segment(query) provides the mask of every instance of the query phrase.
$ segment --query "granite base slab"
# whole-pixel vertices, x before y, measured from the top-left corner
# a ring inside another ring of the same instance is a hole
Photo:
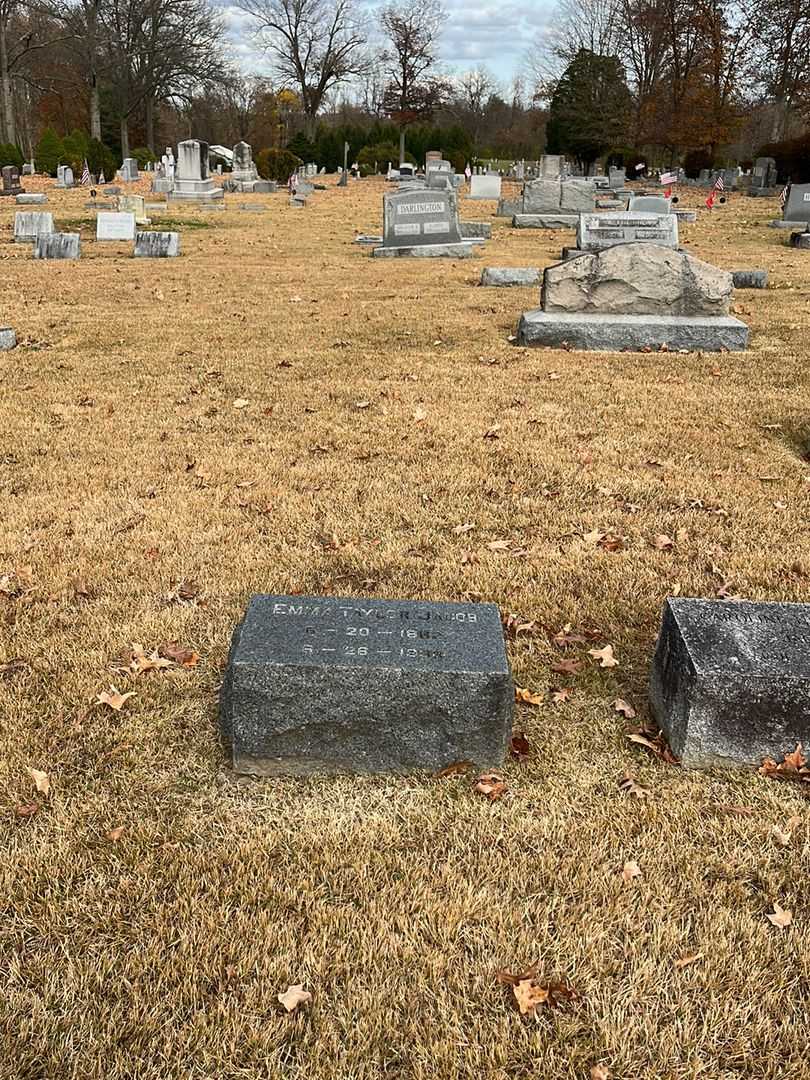
[[[16,335],[14,329],[7,327],[0,327],[0,351],[7,351],[16,347]]]
[[[768,286],[769,275],[768,271],[763,269],[746,269],[732,271],[733,284],[735,289],[764,289]]]
[[[527,267],[523,268],[508,268],[486,267],[482,272],[479,285],[493,287],[510,287],[529,286],[538,284],[541,279],[541,271],[537,268]]]
[[[671,351],[741,351],[747,348],[749,332],[747,325],[732,317],[665,316],[614,314],[548,313],[539,308],[522,314],[517,333],[518,344],[530,346],[566,346],[577,350],[640,351],[665,347]]]
[[[473,239],[491,239],[492,229],[491,223],[487,222],[460,221],[459,226],[462,239],[468,240]]]
[[[395,258],[399,257],[440,258],[470,258],[476,254],[477,244],[472,241],[464,241],[459,243],[423,245],[406,247],[389,247],[381,246],[373,249],[371,253],[373,257]]]
[[[804,221],[795,221],[780,219],[773,219],[768,224],[769,228],[784,229],[804,229],[808,226],[808,222]]]
[[[576,214],[561,214],[515,214],[512,220],[513,227],[520,229],[551,229],[576,228],[580,216]]]

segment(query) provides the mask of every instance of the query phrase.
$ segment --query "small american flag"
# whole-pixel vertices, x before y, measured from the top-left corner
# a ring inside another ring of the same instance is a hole
[[[81,186],[87,186],[91,184],[91,177],[89,169],[87,160],[85,158],[83,165],[83,169],[81,177]]]
[[[789,189],[789,183],[783,187],[780,193],[779,198],[779,202],[781,207],[785,206],[787,200]]]
[[[722,192],[725,190],[724,185],[724,181],[722,175],[718,175],[718,176],[714,184],[714,190],[717,191]]]
[[[665,186],[669,186],[677,182],[678,178],[677,172],[665,172],[661,174],[660,179],[661,184]]]

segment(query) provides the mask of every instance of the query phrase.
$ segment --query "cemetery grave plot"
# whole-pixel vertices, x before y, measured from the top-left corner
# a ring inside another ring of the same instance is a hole
[[[312,1080],[534,1076],[570,1080],[603,1063],[615,1078],[738,1075],[780,1080],[802,1076],[806,934],[807,784],[748,772],[695,773],[670,764],[649,726],[648,677],[665,596],[807,601],[810,594],[809,464],[793,433],[808,428],[809,261],[766,224],[777,214],[776,199],[739,199],[679,230],[683,249],[719,267],[767,269],[768,289],[734,294],[732,309],[752,328],[749,351],[732,355],[524,350],[509,339],[540,287],[478,288],[482,266],[545,268],[574,232],[517,232],[495,220],[485,262],[372,260],[353,236],[382,230],[382,181],[316,193],[302,212],[266,195],[267,214],[239,213],[248,195],[226,196],[226,210],[181,226],[183,258],[156,262],[107,255],[69,263],[39,263],[11,239],[14,200],[0,201],[1,325],[14,326],[20,345],[0,355],[0,758],[3,993],[0,997],[0,1075],[156,1080],[296,1075]],[[487,772],[329,779],[237,778],[217,742],[217,699],[232,632],[254,592],[498,604],[517,687],[514,754]],[[539,985],[563,984],[578,996],[522,1017],[498,974],[536,967]],[[26,190],[46,190],[57,228],[82,216],[86,193],[26,177]],[[301,983],[314,1000],[287,1015],[277,996]],[[462,219],[479,219],[482,204],[460,199]]]

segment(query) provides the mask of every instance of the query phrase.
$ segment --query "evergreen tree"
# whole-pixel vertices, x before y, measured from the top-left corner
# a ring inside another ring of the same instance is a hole
[[[621,143],[625,135],[631,104],[631,99],[621,62],[618,57],[598,55],[586,49],[580,49],[569,64],[557,83],[551,98],[547,131],[547,148],[550,153],[570,153],[585,170],[599,157],[613,146]]]
[[[52,176],[56,175],[58,165],[66,163],[66,159],[63,141],[52,127],[47,127],[43,131],[35,152],[35,162],[38,171]]]

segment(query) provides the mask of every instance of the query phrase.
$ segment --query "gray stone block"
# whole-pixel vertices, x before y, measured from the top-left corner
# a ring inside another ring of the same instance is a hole
[[[439,258],[469,258],[477,254],[476,250],[477,244],[473,241],[464,241],[459,243],[445,244],[421,245],[409,247],[387,247],[381,246],[373,249],[371,253],[373,257],[387,257],[391,258],[404,257]]]
[[[42,193],[20,193],[15,196],[15,203],[19,205],[39,205],[46,204],[48,200],[46,195]]]
[[[806,232],[795,232],[790,235],[789,242],[790,246],[799,249],[810,249],[810,233]]]
[[[712,600],[669,598],[665,603],[661,628],[650,677],[650,699],[652,712],[684,766],[693,768],[757,766],[766,755],[780,760],[800,743],[806,746],[810,738],[810,605],[789,603],[735,602]]]
[[[460,221],[459,226],[462,239],[490,239],[492,231],[491,223],[484,222]]]
[[[514,199],[503,199],[499,200],[495,217],[504,217],[513,218],[514,216],[523,212],[523,201],[521,197]]]
[[[176,232],[168,232],[150,231],[150,232],[136,232],[133,257],[162,258],[178,257],[180,253],[180,235]]]
[[[761,269],[732,270],[732,276],[733,284],[735,289],[764,289],[768,286],[769,275],[767,270]]]
[[[530,346],[564,346],[579,350],[636,351],[665,347],[670,351],[743,351],[748,345],[748,326],[731,316],[708,316],[616,315],[550,312],[537,309],[523,313],[518,328],[518,344]]]
[[[546,214],[525,214],[519,213],[514,215],[512,222],[513,227],[521,229],[552,229],[575,228],[579,220],[579,214],[550,213]]]
[[[106,196],[115,196],[120,195],[122,192],[121,186],[113,185],[104,188],[102,193]]]
[[[75,260],[80,258],[81,254],[80,233],[51,233],[38,235],[34,241],[33,255],[34,259],[47,260]]]
[[[234,634],[221,694],[220,723],[223,741],[231,750],[235,770],[259,775],[438,770],[466,759],[481,765],[495,765],[503,759],[511,732],[514,691],[496,605],[274,596],[254,596]]]
[[[672,213],[678,218],[679,222],[690,223],[695,223],[697,220],[697,210],[687,210],[673,209]]]
[[[486,267],[482,272],[480,283],[482,286],[499,287],[528,286],[538,284],[541,278],[541,271],[537,268],[508,268]]]
[[[779,229],[802,229],[806,228],[806,222],[780,219],[775,219],[768,222],[768,227]]]
[[[16,344],[16,337],[15,332],[12,328],[6,327],[0,327],[0,351],[6,351],[15,348]]]

